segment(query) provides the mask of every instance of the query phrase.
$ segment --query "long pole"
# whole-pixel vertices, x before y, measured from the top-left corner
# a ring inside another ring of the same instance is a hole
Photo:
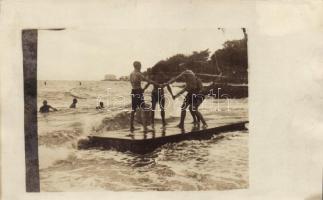
[[[26,178],[26,192],[40,192],[39,175],[38,145],[37,122],[37,43],[38,31],[39,30],[35,29],[22,30],[22,39],[23,61],[24,90],[24,117],[25,147],[25,156]]]

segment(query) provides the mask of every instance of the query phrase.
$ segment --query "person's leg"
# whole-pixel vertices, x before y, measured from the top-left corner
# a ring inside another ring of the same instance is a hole
[[[130,116],[130,131],[134,131],[134,117],[136,109],[136,100],[135,95],[132,91],[131,96],[131,106],[132,108]]]
[[[134,129],[134,118],[135,110],[132,110],[130,116],[130,131],[134,131],[135,127]]]
[[[203,127],[207,127],[208,126],[204,118],[200,112],[198,110],[196,113],[199,117],[203,124]]]
[[[187,99],[185,99],[181,107],[181,111],[180,122],[178,125],[179,128],[184,128],[184,123],[186,115],[186,110],[189,105],[186,100]]]
[[[155,110],[157,102],[157,99],[156,99],[154,94],[153,93],[151,97],[152,99],[152,108],[151,119],[152,127],[154,127],[154,122]]]
[[[202,122],[204,127],[207,127],[207,124],[202,114],[199,112],[198,107],[196,107],[196,109],[195,113],[198,119],[198,121],[201,121]]]
[[[196,105],[194,105],[195,111],[195,113],[198,119],[198,121],[202,121],[204,127],[207,127],[207,124],[203,116],[199,110],[198,110],[200,105],[201,105],[204,100],[205,97],[201,95],[197,97],[194,104]]]
[[[197,118],[192,108],[192,106],[189,106],[189,110],[191,115],[193,119],[193,122],[191,123],[196,124],[198,122]]]
[[[147,118],[146,120],[147,116],[145,108],[140,108],[141,118],[142,123],[144,131],[145,132],[147,132]]]
[[[163,94],[161,97],[160,95],[159,104],[161,110],[161,114],[162,122],[163,126],[166,126],[165,113],[165,107],[164,109],[165,105],[165,99]]]
[[[138,102],[141,115],[141,119],[144,131],[145,132],[147,132],[147,109],[146,109],[147,107],[144,101],[144,97],[142,93],[138,95]]]

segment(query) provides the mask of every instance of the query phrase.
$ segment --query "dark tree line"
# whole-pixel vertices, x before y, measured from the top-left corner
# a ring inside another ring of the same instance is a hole
[[[205,82],[213,81],[225,83],[248,83],[248,66],[247,43],[247,35],[244,28],[243,30],[245,38],[238,40],[227,41],[223,44],[223,48],[217,50],[211,54],[211,53],[208,49],[200,51],[195,51],[188,55],[181,54],[177,54],[166,59],[162,60],[157,63],[151,68],[148,70],[154,73],[158,73],[162,72],[169,78],[173,77],[179,74],[183,69],[183,64],[189,69],[197,73],[200,78]],[[221,75],[224,77],[218,78],[220,77],[209,76],[211,75]]]

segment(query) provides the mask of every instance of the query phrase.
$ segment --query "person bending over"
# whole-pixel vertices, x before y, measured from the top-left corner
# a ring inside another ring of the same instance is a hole
[[[176,77],[172,79],[166,83],[168,85],[172,83],[181,78],[184,80],[185,84],[185,88],[173,97],[174,99],[176,98],[185,92],[187,92],[187,94],[185,98],[181,107],[181,113],[180,122],[178,125],[179,128],[184,128],[184,123],[186,115],[186,111],[187,107],[190,107],[190,111],[192,115],[194,121],[194,116],[196,117],[195,121],[199,121],[198,120],[202,121],[204,127],[207,127],[207,123],[205,122],[204,118],[200,112],[198,110],[198,106],[196,105],[200,105],[202,101],[197,99],[203,97],[200,93],[202,88],[201,85],[202,85],[198,78],[196,77],[195,73],[191,70],[184,68],[184,71]]]

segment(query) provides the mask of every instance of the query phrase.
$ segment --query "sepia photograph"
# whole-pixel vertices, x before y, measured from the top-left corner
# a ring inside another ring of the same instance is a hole
[[[40,191],[84,191],[97,190],[120,191],[193,191],[247,189],[249,184],[248,145],[248,69],[247,29],[243,28],[219,28],[207,30],[191,29],[147,29],[143,30],[131,29],[74,30],[62,29],[34,30],[37,53],[37,96],[37,120]],[[24,34],[29,34],[29,30],[24,30]]]
[[[90,1],[68,0],[63,1],[41,0],[0,0],[0,180],[0,199],[43,200],[73,199],[78,200],[94,199],[175,200],[215,199],[220,200],[247,199],[322,200],[323,176],[322,148],[323,50],[322,1],[312,0],[281,1],[167,0],[94,0]]]

